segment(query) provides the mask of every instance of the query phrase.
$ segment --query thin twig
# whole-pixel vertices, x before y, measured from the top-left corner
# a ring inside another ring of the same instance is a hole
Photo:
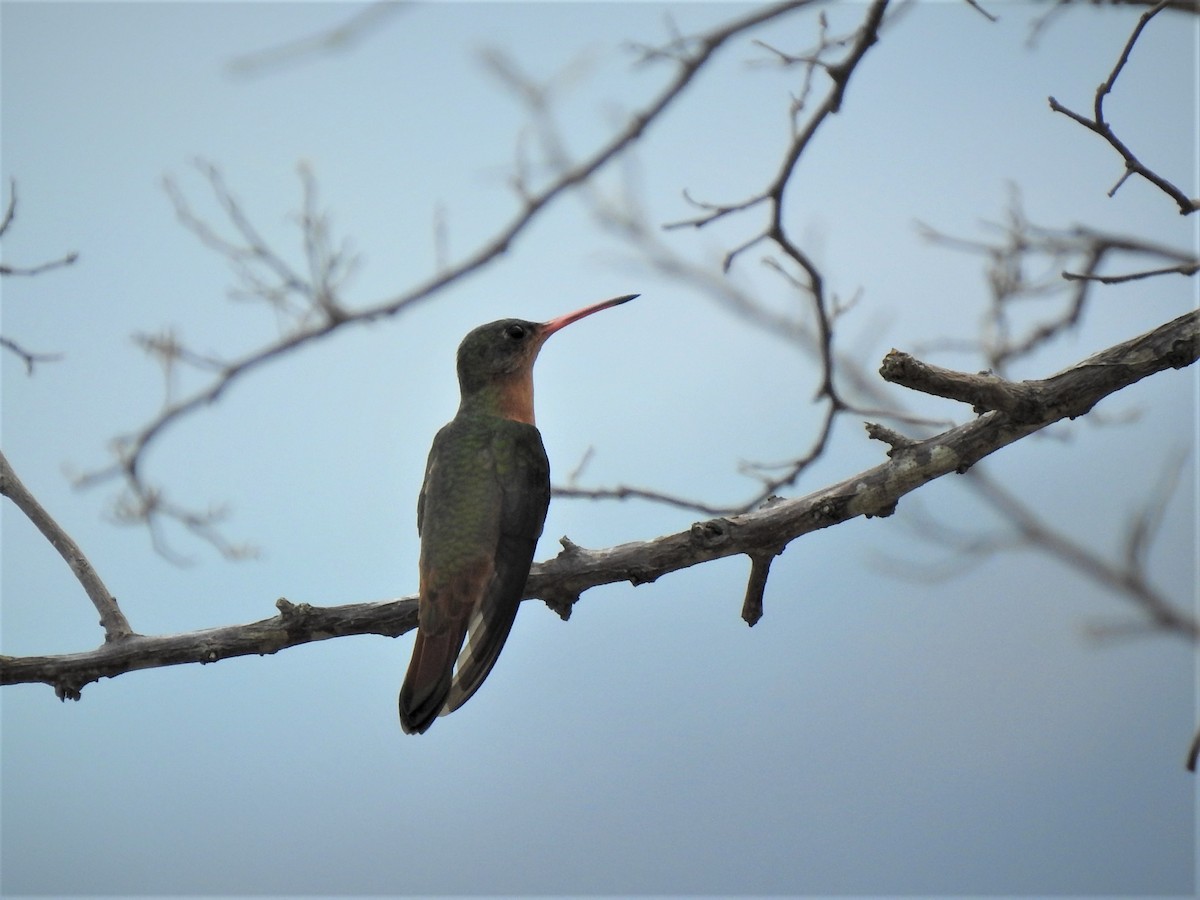
[[[1119,275],[1104,276],[1093,274],[1063,271],[1062,276],[1065,280],[1072,281],[1088,280],[1108,285],[1124,283],[1169,274],[1179,274],[1190,277],[1200,271],[1200,260],[1173,266]]]
[[[341,24],[310,36],[293,40],[268,49],[237,57],[228,63],[228,71],[235,76],[245,77],[295,64],[316,56],[346,50],[372,32],[388,17],[409,4],[392,0],[377,0],[357,11]]]
[[[1025,215],[1018,192],[1014,189],[1004,223],[983,223],[1002,234],[1000,241],[981,241],[946,235],[923,223],[916,223],[919,231],[927,240],[984,256],[988,260],[987,277],[992,296],[983,348],[988,368],[1002,375],[1013,361],[1026,357],[1062,333],[1076,327],[1081,320],[1092,283],[1118,283],[1134,276],[1103,276],[1099,272],[1111,257],[1125,254],[1169,261],[1175,265],[1138,275],[1142,277],[1171,273],[1192,274],[1198,262],[1193,253],[1133,237],[1110,234],[1082,226],[1054,230],[1031,223]],[[1066,297],[1059,314],[1032,325],[1023,335],[1015,334],[1010,312],[1022,299]]]
[[[78,253],[73,251],[65,254],[59,258],[31,266],[15,266],[7,264],[0,264],[0,276],[35,276],[54,269],[68,266],[76,262],[78,258]],[[9,184],[9,200],[0,219],[0,238],[6,233],[14,221],[17,207],[17,199],[16,180],[12,177]]]
[[[999,17],[989,12],[976,0],[965,0],[966,3],[982,15],[989,21],[994,23],[999,21]]]
[[[1200,622],[1181,607],[1177,607],[1150,584],[1144,561],[1139,555],[1140,550],[1132,549],[1127,553],[1124,565],[1117,565],[1105,559],[1090,546],[1077,541],[1065,532],[1053,528],[1042,521],[1013,495],[991,479],[981,475],[969,481],[1018,532],[1027,547],[1046,553],[1094,581],[1126,597],[1135,604],[1153,630],[1176,634],[1194,642],[1200,640]],[[1143,516],[1160,517],[1170,494],[1164,494],[1161,485]],[[1131,534],[1129,546],[1134,549],[1136,538]]]
[[[1140,16],[1138,22],[1108,76],[1097,88],[1093,105],[1093,117],[1089,118],[1072,110],[1058,102],[1054,96],[1048,98],[1050,108],[1055,112],[1063,114],[1102,137],[1123,157],[1126,172],[1108,194],[1112,196],[1131,174],[1136,173],[1157,187],[1177,204],[1182,215],[1187,215],[1200,210],[1200,199],[1189,198],[1181,189],[1143,164],[1128,146],[1119,139],[1105,118],[1104,101],[1115,85],[1117,79],[1128,60],[1135,44],[1149,21],[1169,5],[1169,0],[1161,0]]]
[[[28,375],[33,375],[35,363],[56,361],[62,359],[62,353],[37,353],[26,350],[16,342],[0,335],[0,346],[12,352],[23,360]]]
[[[51,270],[68,266],[78,261],[78,253],[73,251],[59,258],[30,266],[14,266],[6,264],[0,264],[0,276],[20,276],[27,277],[36,276]]]

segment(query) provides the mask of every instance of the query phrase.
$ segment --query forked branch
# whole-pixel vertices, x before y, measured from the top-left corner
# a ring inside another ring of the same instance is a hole
[[[76,262],[79,255],[75,252],[69,252],[60,258],[28,266],[16,266],[0,262],[0,277],[23,276],[36,276],[51,270],[68,266]],[[33,375],[35,364],[61,359],[61,354],[51,353],[41,353],[28,350],[14,339],[0,336],[0,347],[13,353],[21,359],[25,366],[27,374]],[[16,182],[13,178],[10,182],[9,199],[4,211],[0,216],[0,240],[6,234],[14,222],[17,208]]]
[[[1051,110],[1063,114],[1100,136],[1122,156],[1126,171],[1108,193],[1111,198],[1131,175],[1137,174],[1158,188],[1176,203],[1182,215],[1187,215],[1200,210],[1200,198],[1190,198],[1177,186],[1142,163],[1133,151],[1118,137],[1105,117],[1104,101],[1111,92],[1135,45],[1150,20],[1170,5],[1169,0],[1161,0],[1140,16],[1138,22],[1106,80],[1097,87],[1093,107],[1093,113],[1091,118],[1074,111],[1063,105],[1051,95],[1048,99]]]

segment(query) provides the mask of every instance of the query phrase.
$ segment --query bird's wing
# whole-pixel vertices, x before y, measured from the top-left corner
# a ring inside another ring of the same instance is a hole
[[[418,496],[417,507],[417,524],[418,536],[421,536],[423,527],[427,491],[429,487],[438,450],[438,438],[441,434],[440,430],[432,446],[429,454],[421,488]]]
[[[532,425],[506,420],[489,422],[482,432],[471,422],[452,422],[435,437],[418,503],[418,528],[422,538],[420,623],[409,668],[399,696],[400,719],[406,732],[424,732],[439,713],[450,712],[465,703],[485,680],[500,653],[512,626],[549,503],[549,467],[540,436]]]
[[[488,514],[487,491],[469,490],[470,485],[486,485],[488,473],[478,470],[479,455],[470,451],[479,437],[462,423],[455,421],[442,428],[433,440],[417,505],[417,524],[421,542],[419,624],[411,659],[398,699],[401,725],[407,733],[423,733],[441,711],[451,687],[454,664],[465,637],[472,611],[492,578],[490,548],[494,545],[496,528]],[[484,548],[482,554],[461,551],[460,546]]]
[[[472,610],[466,642],[459,655],[453,680],[442,714],[449,713],[462,705],[477,691],[492,669],[511,630],[546,516],[549,502],[549,466],[540,435],[534,426],[507,421],[495,439],[505,445],[494,448],[493,459],[497,468],[500,512],[498,537],[492,565],[492,575],[481,600]]]

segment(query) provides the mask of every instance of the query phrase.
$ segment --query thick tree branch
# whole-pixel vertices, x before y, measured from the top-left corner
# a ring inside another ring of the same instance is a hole
[[[59,699],[80,699],[81,689],[91,682],[137,670],[190,663],[204,664],[239,656],[272,654],[285,648],[313,641],[358,634],[400,635],[417,626],[417,600],[411,599],[320,608],[304,604],[294,605],[281,598],[276,604],[280,615],[256,622],[178,634],[150,636],[137,635],[83,653],[15,658],[0,655],[0,684],[41,682],[52,685]]]
[[[526,598],[540,598],[566,618],[582,593],[594,586],[624,581],[638,585],[691,566],[734,555],[769,556],[802,535],[855,518],[891,515],[901,497],[944,475],[964,472],[984,457],[1063,418],[1084,414],[1103,398],[1158,371],[1192,365],[1200,354],[1200,311],[1193,311],[1144,335],[1107,349],[1044,381],[1037,415],[1019,420],[996,410],[928,439],[910,442],[894,441],[886,462],[807,496],[776,502],[748,514],[704,520],[677,534],[590,551],[565,539],[559,556],[533,567],[526,588]],[[59,696],[76,698],[85,684],[136,669],[193,662],[211,662],[235,656],[272,653],[297,644],[354,634],[400,635],[416,626],[416,603],[411,597],[397,600],[321,608],[279,601],[280,614],[270,620],[185,634],[134,638],[84,653],[20,658],[0,657],[0,684],[41,682],[54,686]]]
[[[1102,398],[1164,368],[1180,368],[1193,364],[1198,353],[1197,326],[1199,313],[1192,311],[1148,334],[1097,354],[1048,379],[1012,382],[987,373],[975,375],[955,372],[925,363],[899,351],[892,350],[883,362],[881,373],[886,380],[925,393],[971,403],[977,411],[994,410],[1002,412],[1013,422],[1047,422],[1084,415]]]

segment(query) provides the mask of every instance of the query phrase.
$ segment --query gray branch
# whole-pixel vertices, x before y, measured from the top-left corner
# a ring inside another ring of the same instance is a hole
[[[8,497],[26,515],[64,559],[99,612],[107,643],[119,642],[133,636],[133,631],[113,596],[77,544],[58,524],[19,479],[1,451],[0,454],[0,494]]]
[[[926,440],[893,443],[888,461],[807,496],[779,501],[754,512],[698,522],[682,532],[592,551],[563,538],[563,549],[555,558],[533,566],[526,588],[526,599],[542,599],[566,619],[583,592],[595,586],[625,581],[635,585],[652,582],[666,574],[723,557],[747,555],[754,559],[775,554],[796,538],[859,517],[890,516],[901,497],[944,475],[965,472],[983,458],[1062,419],[1085,413],[1103,398],[1160,371],[1192,365],[1200,354],[1200,311],[1190,312],[1148,333],[1097,354],[1041,382],[1041,403],[1024,411],[1020,421],[1001,411],[992,411]],[[0,656],[0,684],[45,683],[53,686],[60,697],[77,699],[86,684],[134,670],[187,663],[208,663],[236,656],[268,654],[303,643],[354,634],[400,635],[416,627],[416,600],[410,598],[323,608],[278,601],[279,616],[257,622],[176,635],[138,636],[85,653],[17,658]]]

